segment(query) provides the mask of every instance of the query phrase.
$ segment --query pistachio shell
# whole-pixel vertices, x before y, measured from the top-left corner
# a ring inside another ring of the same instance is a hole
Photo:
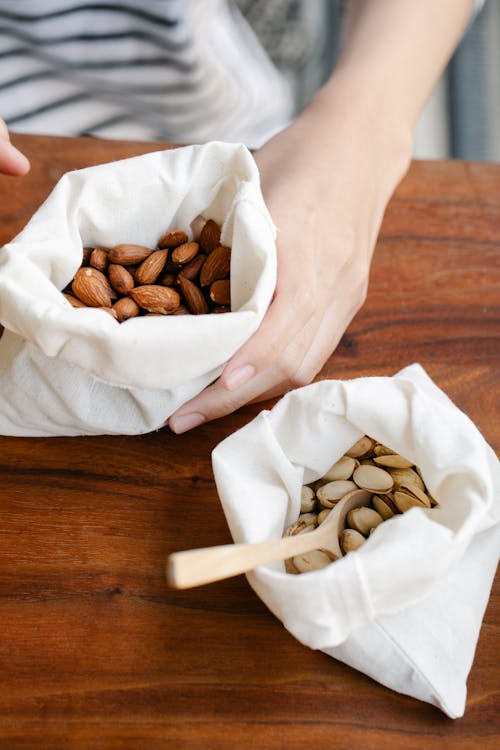
[[[323,479],[319,479],[314,482],[313,487],[314,491],[316,494],[317,496],[317,493],[320,487],[321,487],[328,482],[327,481]]]
[[[410,509],[414,507],[422,508],[427,507],[421,502],[413,495],[401,490],[396,490],[394,497],[394,501],[399,511],[403,513]]]
[[[394,516],[397,512],[397,506],[386,496],[372,495],[372,503],[375,510],[386,520]]]
[[[318,515],[317,519],[318,521],[318,525],[321,525],[328,516],[332,509],[328,508],[324,508]]]
[[[350,457],[357,458],[363,457],[369,455],[372,451],[376,444],[376,441],[366,435],[359,439],[348,451],[347,450],[345,455]]]
[[[390,474],[379,467],[378,466],[359,466],[355,471],[353,475],[353,479],[360,488],[377,493],[390,491],[393,486],[393,480]]]
[[[371,529],[379,525],[384,520],[380,514],[374,510],[370,508],[362,506],[351,510],[347,515],[347,521],[349,526],[363,535],[366,536],[370,533]]]
[[[374,462],[378,465],[393,468],[411,468],[413,465],[413,463],[399,454],[392,454],[390,455],[385,455],[379,456],[374,458]]]
[[[389,469],[389,472],[393,479],[395,489],[399,489],[403,485],[414,485],[418,487],[422,490],[425,490],[425,486],[422,480],[416,471],[410,468],[404,469]]]
[[[425,492],[415,485],[406,485],[402,484],[400,490],[415,497],[418,500],[425,506],[431,508],[431,500]]]
[[[301,513],[306,513],[311,511],[314,509],[316,502],[316,497],[314,492],[311,487],[306,485],[302,487],[301,494]]]
[[[284,533],[284,537],[293,536],[311,531],[316,527],[316,523],[306,523],[302,521],[298,521],[293,524],[289,526]]]
[[[332,465],[328,471],[324,474],[323,479],[328,481],[343,480],[349,480],[358,464],[354,458],[348,456],[344,456]]]
[[[364,544],[366,540],[364,536],[358,531],[354,529],[344,529],[341,534],[340,539],[341,548],[346,555],[349,552],[354,551],[360,547]]]
[[[293,560],[294,559],[290,558],[285,560],[285,569],[286,573],[295,575],[300,573],[299,572],[293,563]]]
[[[298,522],[300,523],[304,523],[307,525],[312,525],[317,526],[317,513],[307,512],[299,515]]]
[[[323,485],[317,490],[316,495],[322,506],[327,507],[331,507],[349,492],[358,489],[357,485],[352,481],[348,480],[334,480]]]
[[[327,552],[322,550],[313,550],[291,558],[294,566],[300,573],[304,573],[324,568],[330,564],[333,560]]]
[[[390,455],[394,453],[394,451],[386,446],[380,443],[379,443],[373,448],[373,453],[377,456]]]

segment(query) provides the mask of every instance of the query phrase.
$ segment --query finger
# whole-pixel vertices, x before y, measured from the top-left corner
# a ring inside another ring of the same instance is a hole
[[[279,358],[274,361],[271,367],[256,375],[236,390],[228,391],[220,378],[213,384],[205,389],[193,399],[185,404],[170,417],[169,426],[176,433],[184,432],[206,422],[226,415],[234,411],[250,401],[262,400],[262,394],[270,392],[283,392],[296,385],[294,374],[300,367],[304,357],[309,349],[319,324],[318,314],[295,337],[289,344]]]
[[[304,355],[301,364],[295,372],[293,377],[285,380],[258,395],[252,402],[256,403],[275,398],[294,388],[309,384],[320,372],[323,366],[336,349],[342,337],[345,330],[354,316],[355,312],[349,312],[345,317],[341,315],[337,305],[333,303],[326,312],[314,339]]]
[[[317,314],[318,300],[315,295],[315,288],[312,282],[299,285],[295,283],[292,292],[282,286],[275,296],[259,328],[228,362],[221,376],[221,383],[228,391],[236,390],[257,374],[264,371],[274,362],[278,361],[280,356],[287,347],[311,322]]]
[[[204,423],[231,413],[235,411],[246,403],[256,399],[260,393],[270,387],[267,373],[261,373],[234,392],[228,391],[221,383],[220,379],[203,390],[201,394],[182,406],[178,411],[171,415],[168,421],[168,425],[173,432],[180,434],[196,427]]]
[[[14,176],[23,176],[30,170],[30,163],[26,156],[23,154],[10,142],[8,130],[3,120],[0,120],[0,172],[6,174]]]

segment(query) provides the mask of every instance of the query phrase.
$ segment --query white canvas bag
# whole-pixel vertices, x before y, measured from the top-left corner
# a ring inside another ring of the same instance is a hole
[[[213,452],[213,467],[219,495],[235,543],[258,542],[281,537],[286,527],[298,519],[301,486],[318,478],[365,433],[413,461],[420,468],[429,491],[441,506],[430,510],[413,509],[381,524],[361,548],[320,570],[300,575],[285,574],[283,561],[260,567],[247,576],[251,586],[291,633],[309,647],[322,650],[396,690],[434,704],[453,718],[464,714],[467,679],[498,558],[500,539],[500,481],[498,460],[473,423],[440,391],[419,365],[412,365],[393,377],[362,378],[349,381],[323,381],[288,393],[271,411],[261,412],[253,421],[223,441]]]
[[[261,195],[257,166],[248,150],[243,145],[216,142],[164,151],[71,172],[64,175],[22,232],[0,250],[0,322],[7,328],[0,342],[0,434],[19,435],[136,434],[161,427],[174,410],[218,377],[225,363],[259,326],[274,291],[276,278],[275,229]],[[120,324],[101,309],[73,309],[60,292],[70,281],[81,263],[83,245],[108,248],[124,242],[154,247],[166,230],[178,228],[189,231],[200,218],[211,218],[222,225],[221,242],[232,247],[231,272],[232,312],[221,315],[142,317]]]

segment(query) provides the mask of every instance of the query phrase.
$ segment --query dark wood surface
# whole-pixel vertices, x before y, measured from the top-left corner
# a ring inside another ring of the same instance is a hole
[[[243,576],[185,592],[168,591],[164,577],[165,557],[174,550],[231,541],[213,484],[210,449],[264,407],[254,405],[184,436],[174,436],[167,429],[147,436],[31,439],[0,437],[0,748],[13,749],[106,748],[368,748],[487,750],[499,747],[499,671],[500,587],[496,583],[486,612],[470,677],[465,718],[452,722],[436,708],[388,690],[363,675],[295,641],[252,592]],[[388,207],[376,251],[368,299],[319,377],[347,377],[391,373],[418,360],[431,376],[474,421],[497,452],[500,447],[500,421],[498,417],[499,325],[500,165],[453,162],[415,162]],[[159,145],[18,136],[13,139],[32,159],[33,169],[25,179],[0,178],[0,245],[18,233],[64,171],[157,149]]]

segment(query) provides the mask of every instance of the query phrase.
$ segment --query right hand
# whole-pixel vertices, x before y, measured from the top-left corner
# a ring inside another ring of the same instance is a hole
[[[30,170],[30,163],[26,156],[13,146],[10,142],[8,129],[4,121],[0,119],[0,173],[16,176],[23,176]]]

